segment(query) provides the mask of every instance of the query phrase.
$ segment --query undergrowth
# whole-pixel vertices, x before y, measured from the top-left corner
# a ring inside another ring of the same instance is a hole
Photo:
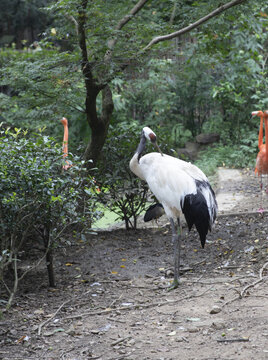
[[[195,161],[195,165],[199,167],[207,176],[212,176],[216,172],[218,167],[239,168],[250,168],[254,167],[256,157],[257,153],[257,148],[255,144],[249,145],[242,142],[240,145],[234,144],[233,146],[232,144],[226,145],[220,144],[216,146],[210,147],[200,153],[199,159]]]

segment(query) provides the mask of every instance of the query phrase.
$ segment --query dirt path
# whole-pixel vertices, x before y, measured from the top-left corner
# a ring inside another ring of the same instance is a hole
[[[235,212],[254,212],[259,210],[261,205],[260,179],[255,175],[253,171],[247,169],[243,170],[219,168],[218,173],[218,178],[217,199],[219,207],[219,214]],[[262,193],[263,195],[263,208],[267,210],[268,208],[268,197],[263,189]],[[268,186],[268,179],[264,177],[263,183]]]
[[[267,284],[268,262],[268,213],[239,216],[239,212],[252,212],[259,208],[259,183],[251,171],[234,172],[222,169],[217,193],[220,215],[213,230],[209,235],[205,250],[201,250],[196,231],[188,232],[182,248],[181,284],[178,289],[168,293],[166,288],[172,279],[173,251],[170,241],[170,229],[163,220],[163,227],[126,232],[122,229],[101,232],[88,238],[88,244],[77,243],[66,251],[59,252],[56,261],[57,290],[47,289],[45,267],[26,278],[13,310],[5,314],[0,322],[0,359],[58,359],[79,360],[90,359],[117,360],[121,359],[136,360],[154,359],[161,360],[235,360],[268,359],[268,289]],[[267,196],[264,204],[268,209]]]

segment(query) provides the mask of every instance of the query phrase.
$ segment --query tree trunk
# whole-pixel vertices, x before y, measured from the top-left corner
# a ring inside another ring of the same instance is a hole
[[[46,262],[48,273],[49,286],[51,287],[55,287],[55,280],[53,264],[53,251],[50,242],[50,225],[48,224],[46,224],[44,230],[43,237],[46,253]]]
[[[99,118],[96,112],[96,97],[95,99],[89,94],[87,98],[86,105],[87,118],[89,125],[91,129],[91,140],[86,149],[83,157],[87,160],[92,160],[92,167],[96,165],[96,162],[99,156],[106,139],[107,134],[114,107],[112,96],[112,93],[109,86],[107,84],[102,91],[102,113]]]
[[[85,103],[86,107],[86,117],[91,130],[91,139],[85,151],[84,156],[84,160],[92,160],[90,167],[94,167],[99,156],[106,139],[108,129],[114,106],[112,98],[112,93],[106,81],[102,82],[97,78],[95,78],[92,72],[92,68],[95,62],[89,62],[86,40],[86,32],[85,27],[86,25],[88,0],[81,0],[78,10],[78,24],[77,29],[82,58],[81,67],[84,78],[86,91],[86,99]],[[102,90],[102,113],[100,117],[97,113],[96,100],[98,95]]]

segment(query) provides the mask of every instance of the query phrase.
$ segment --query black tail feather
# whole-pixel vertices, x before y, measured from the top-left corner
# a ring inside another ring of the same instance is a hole
[[[200,237],[202,248],[204,248],[208,231],[211,230],[209,213],[205,198],[199,189],[196,194],[190,194],[184,197],[184,202],[182,207],[182,211],[185,217],[189,230],[190,231],[193,225],[195,225]]]

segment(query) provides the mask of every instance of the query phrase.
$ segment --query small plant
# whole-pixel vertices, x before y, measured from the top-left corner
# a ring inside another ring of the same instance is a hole
[[[61,147],[55,143],[53,139],[39,133],[30,137],[17,128],[13,131],[7,130],[0,133],[0,149],[1,153],[0,168],[0,280],[9,295],[8,306],[10,306],[17,289],[19,281],[25,276],[29,269],[20,276],[18,274],[18,265],[28,253],[26,249],[30,249],[39,237],[44,243],[44,255],[30,269],[39,264],[45,256],[46,260],[50,286],[55,286],[53,267],[53,250],[60,244],[64,246],[61,237],[68,230],[75,226],[82,232],[89,228],[92,220],[96,214],[94,189],[95,185],[93,178],[87,175],[86,164],[78,159],[71,155],[74,165],[67,171],[62,171],[62,158]],[[13,268],[13,285],[4,281],[10,267]]]

